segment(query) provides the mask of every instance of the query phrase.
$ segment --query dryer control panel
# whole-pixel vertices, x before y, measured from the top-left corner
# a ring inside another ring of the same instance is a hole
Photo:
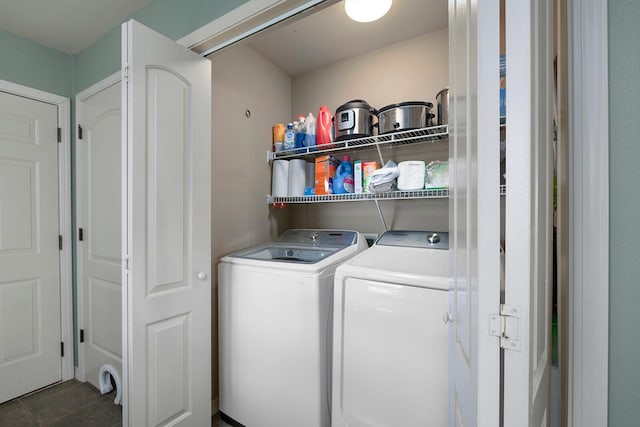
[[[409,231],[390,231],[386,232],[379,238],[375,244],[379,246],[390,246],[413,247],[429,249],[438,249],[449,250],[449,239],[448,232],[432,231],[417,231],[411,230]]]

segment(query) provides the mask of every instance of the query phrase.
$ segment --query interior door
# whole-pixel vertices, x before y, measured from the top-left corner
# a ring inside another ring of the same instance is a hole
[[[123,100],[123,253],[123,306],[125,322],[123,331],[124,408],[124,425],[164,425],[205,426],[211,423],[211,286],[210,209],[211,70],[209,61],[134,21],[128,21],[122,27]]]
[[[552,1],[527,0],[515,6],[513,2],[506,2],[507,135],[506,200],[506,246],[505,303],[520,312],[520,320],[515,320],[513,333],[519,335],[520,351],[505,350],[504,387],[504,426],[544,426],[549,424],[549,398],[550,394],[552,253],[551,248],[552,237],[553,187],[552,146],[553,133],[552,110],[553,83],[552,22]]]
[[[53,105],[0,91],[0,392],[0,403],[61,380],[62,371],[61,358],[60,290],[59,248],[58,171],[58,109]]]
[[[78,207],[77,224],[82,230],[82,239],[78,243],[78,256],[79,296],[82,300],[83,313],[78,317],[83,341],[80,354],[85,379],[100,390],[99,371],[103,365],[111,365],[121,376],[122,351],[121,216],[121,85],[118,80],[90,96],[79,98],[76,105],[77,123],[82,129],[82,138],[78,138],[76,145],[78,171],[76,183]]]
[[[500,355],[498,338],[488,335],[489,313],[498,313],[500,300],[500,259],[499,138],[499,0],[449,0],[449,79],[450,87],[449,142],[450,195],[449,202],[450,243],[449,360],[449,426],[498,426],[500,419]]]

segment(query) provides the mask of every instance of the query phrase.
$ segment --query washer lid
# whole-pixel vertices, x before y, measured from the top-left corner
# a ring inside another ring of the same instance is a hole
[[[380,246],[393,246],[412,247],[430,249],[438,249],[449,250],[449,245],[448,232],[430,231],[387,231],[376,241],[375,245]]]
[[[285,232],[278,238],[272,242],[238,252],[231,255],[232,257],[252,260],[302,264],[312,264],[317,263],[345,249],[359,245],[359,235],[357,231],[301,229],[293,229]]]
[[[285,243],[280,243],[274,242],[274,243],[251,249],[236,254],[233,256],[240,258],[267,261],[275,261],[297,263],[312,264],[320,261],[345,248],[343,247],[331,247],[327,246],[317,247],[311,247],[299,245],[289,245]]]

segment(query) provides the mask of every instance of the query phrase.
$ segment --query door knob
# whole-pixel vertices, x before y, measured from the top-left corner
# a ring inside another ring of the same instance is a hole
[[[207,278],[207,274],[204,272],[198,272],[197,274],[197,278],[200,280],[206,280]]]

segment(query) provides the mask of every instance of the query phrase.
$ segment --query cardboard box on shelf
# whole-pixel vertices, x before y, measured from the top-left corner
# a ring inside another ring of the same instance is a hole
[[[315,158],[315,195],[323,195],[332,194],[331,182],[332,182],[336,169],[340,162],[332,155],[326,155]]]

